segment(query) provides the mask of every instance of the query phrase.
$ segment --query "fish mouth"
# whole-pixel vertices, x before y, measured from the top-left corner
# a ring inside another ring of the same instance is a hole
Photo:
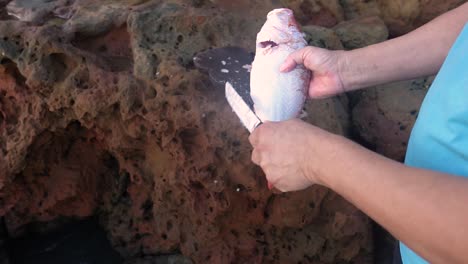
[[[269,40],[267,41],[262,41],[258,43],[260,44],[258,44],[260,48],[272,48],[278,46],[279,44],[273,41]]]

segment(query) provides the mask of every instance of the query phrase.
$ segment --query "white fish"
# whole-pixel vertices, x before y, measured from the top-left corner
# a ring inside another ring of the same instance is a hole
[[[289,54],[308,45],[303,34],[300,30],[291,10],[283,8],[273,10],[267,15],[267,20],[260,31],[257,35],[256,46],[256,53],[255,58],[252,64],[250,83],[250,94],[254,103],[254,110],[258,117],[263,121],[281,121],[297,117],[300,113],[304,104],[310,79],[310,72],[302,66],[298,66],[293,71],[286,73],[281,73],[279,69]]]

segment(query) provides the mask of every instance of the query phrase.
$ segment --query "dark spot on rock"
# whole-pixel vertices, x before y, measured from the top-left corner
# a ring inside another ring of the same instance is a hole
[[[183,41],[183,36],[182,35],[178,35],[177,40],[179,43]]]
[[[169,77],[165,75],[161,77],[160,80],[160,81],[164,87],[168,87],[169,79]]]
[[[168,220],[166,224],[166,226],[167,230],[171,230],[173,227],[172,221],[170,220]]]
[[[76,67],[76,62],[63,53],[52,53],[47,57],[48,63],[49,71],[53,76],[53,81],[59,82],[64,81],[70,71]]]
[[[189,154],[195,154],[198,150],[198,142],[199,132],[197,129],[193,128],[187,128],[179,132],[179,137],[181,140],[183,149]]]
[[[141,209],[143,212],[143,217],[145,220],[149,220],[153,218],[152,212],[153,208],[153,202],[149,199],[148,199],[141,205]]]
[[[231,229],[230,231],[232,235],[234,235],[237,239],[239,237],[239,233],[235,230]]]
[[[196,181],[197,182],[191,182],[190,187],[196,190],[203,190],[204,188],[204,187],[200,182]],[[182,199],[183,200],[182,198],[181,203],[183,203]]]
[[[191,108],[190,104],[186,101],[182,101],[181,104],[183,110],[187,112],[191,110]]]

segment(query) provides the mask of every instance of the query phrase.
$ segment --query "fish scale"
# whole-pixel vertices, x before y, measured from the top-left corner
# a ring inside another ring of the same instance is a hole
[[[256,54],[252,66],[250,82],[250,92],[254,105],[255,114],[263,121],[282,121],[297,117],[301,112],[306,98],[308,85],[310,78],[310,72],[302,66],[299,66],[291,72],[285,73],[280,72],[280,67],[291,53],[308,45],[304,38],[304,34],[300,31],[291,10],[284,8],[272,10],[267,16],[267,20],[260,31],[257,35],[256,46]]]

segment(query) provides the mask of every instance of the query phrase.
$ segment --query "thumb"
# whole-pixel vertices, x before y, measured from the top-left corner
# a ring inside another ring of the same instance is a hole
[[[280,67],[280,71],[283,72],[288,72],[292,70],[299,64],[304,64],[304,62],[306,58],[309,51],[309,47],[305,47],[305,48],[300,49],[293,52],[287,57],[285,61]]]

